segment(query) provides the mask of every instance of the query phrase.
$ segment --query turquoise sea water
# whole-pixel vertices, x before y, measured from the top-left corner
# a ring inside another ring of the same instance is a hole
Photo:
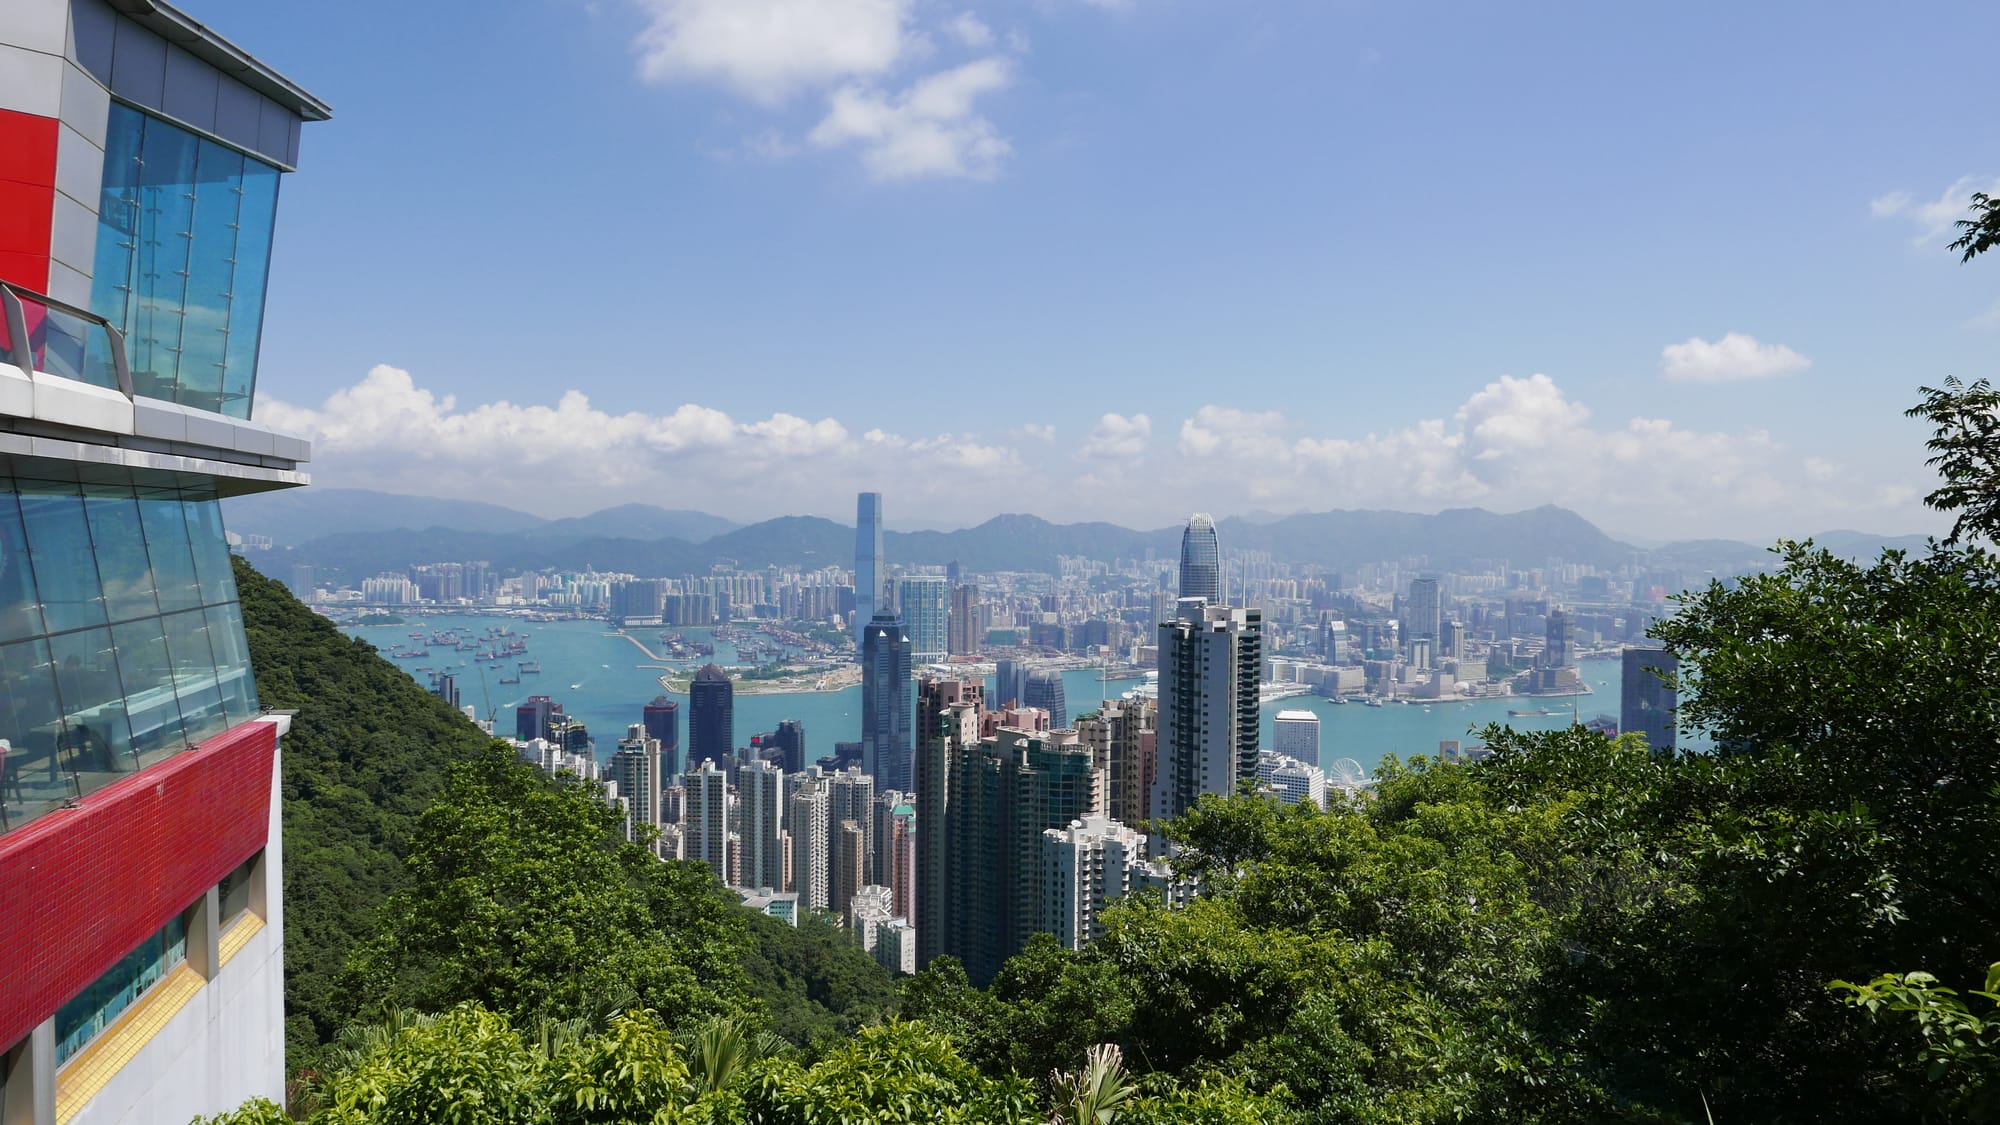
[[[608,757],[628,725],[640,721],[642,706],[658,694],[662,667],[600,621],[523,622],[512,618],[475,616],[413,618],[408,625],[346,627],[343,631],[370,641],[385,655],[411,642],[408,632],[453,629],[477,635],[494,624],[512,629],[529,642],[526,658],[541,662],[540,675],[524,675],[520,685],[499,685],[496,677],[514,673],[514,660],[486,665],[486,687],[468,655],[437,647],[429,657],[390,659],[427,687],[430,678],[417,668],[459,669],[460,703],[498,712],[497,733],[512,735],[514,707],[531,695],[548,694],[589,727],[601,757]],[[1528,729],[1550,729],[1570,723],[1572,701],[1582,719],[1618,714],[1621,666],[1617,658],[1583,660],[1580,672],[1594,695],[1545,700],[1509,699],[1366,707],[1354,702],[1343,706],[1310,694],[1264,705],[1263,741],[1272,742],[1272,720],[1279,710],[1304,709],[1321,716],[1321,765],[1345,756],[1371,770],[1384,755],[1436,754],[1441,740],[1468,740],[1468,731],[1497,721]],[[831,692],[736,696],[735,730],[739,742],[775,728],[781,719],[801,719],[806,730],[808,760],[831,753],[835,742],[860,739],[860,687]],[[1082,669],[1063,673],[1070,714],[1094,709],[1101,697],[1097,671]],[[630,634],[657,651],[658,628],[635,628]],[[1542,717],[1509,717],[1506,710],[1545,708],[1555,713]],[[735,658],[727,642],[716,642],[715,661],[727,665]],[[713,640],[706,629],[675,629],[691,640]],[[1113,698],[1138,682],[1113,680],[1108,688]],[[704,659],[671,663],[671,668],[698,667]]]

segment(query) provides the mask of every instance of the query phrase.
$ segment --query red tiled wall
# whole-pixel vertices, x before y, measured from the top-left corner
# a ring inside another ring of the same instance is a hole
[[[79,809],[54,812],[0,839],[0,1049],[11,1046],[266,843],[276,731],[270,723],[251,721],[212,738],[199,746],[88,795]]]
[[[55,119],[0,109],[0,278],[41,292],[47,289],[59,122]]]

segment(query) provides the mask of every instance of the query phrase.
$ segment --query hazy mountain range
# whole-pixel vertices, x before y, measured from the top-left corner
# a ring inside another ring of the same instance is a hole
[[[854,527],[818,517],[786,516],[745,526],[707,513],[629,504],[555,521],[494,505],[344,489],[308,489],[227,500],[227,527],[240,534],[269,536],[288,562],[312,563],[328,578],[359,578],[424,562],[487,560],[502,570],[588,567],[655,577],[698,573],[725,559],[741,567],[852,565]],[[1510,514],[1458,508],[1431,515],[1381,511],[1345,511],[1222,519],[1217,526],[1225,549],[1265,551],[1280,562],[1307,562],[1341,569],[1423,555],[1438,570],[1471,570],[1483,560],[1505,560],[1513,566],[1539,566],[1551,558],[1608,568],[1634,561],[1690,573],[1736,573],[1759,568],[1771,559],[1766,547],[1730,540],[1688,540],[1645,549],[1612,538],[1572,511],[1548,506]],[[1053,571],[1058,555],[1098,558],[1174,557],[1179,549],[1180,527],[1136,530],[1105,523],[1054,524],[1031,515],[1009,514],[956,531],[887,532],[884,545],[892,563],[937,566],[956,561],[971,571]],[[1884,547],[1922,549],[1922,536],[1890,537],[1836,529],[1813,538],[1838,554],[1870,557]]]

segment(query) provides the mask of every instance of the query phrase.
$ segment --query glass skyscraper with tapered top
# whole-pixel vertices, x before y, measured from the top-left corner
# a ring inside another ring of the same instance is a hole
[[[882,516],[882,495],[876,492],[858,493],[855,562],[855,602],[854,627],[858,658],[865,638],[865,631],[878,612],[889,607],[880,604],[885,574]]]
[[[878,613],[864,632],[862,659],[862,769],[882,791],[911,789],[912,644],[901,620],[894,614]]]
[[[1183,534],[1180,563],[1179,598],[1200,597],[1213,606],[1225,603],[1221,583],[1221,562],[1218,538],[1214,522],[1207,513],[1195,513],[1189,520]]]
[[[306,485],[309,443],[263,424],[252,407],[274,373],[259,357],[281,179],[297,166],[302,125],[331,116],[323,102],[165,0],[0,0],[0,1122],[176,1122],[286,1095],[281,738],[291,720],[260,705],[221,507],[225,498]]]

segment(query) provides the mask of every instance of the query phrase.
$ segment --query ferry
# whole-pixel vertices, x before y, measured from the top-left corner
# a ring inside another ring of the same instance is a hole
[[[1542,717],[1554,714],[1555,712],[1547,708],[1530,710],[1509,709],[1507,713],[1511,717]]]
[[[1364,700],[1364,704],[1369,707],[1381,707],[1385,705],[1379,697],[1369,697]]]

